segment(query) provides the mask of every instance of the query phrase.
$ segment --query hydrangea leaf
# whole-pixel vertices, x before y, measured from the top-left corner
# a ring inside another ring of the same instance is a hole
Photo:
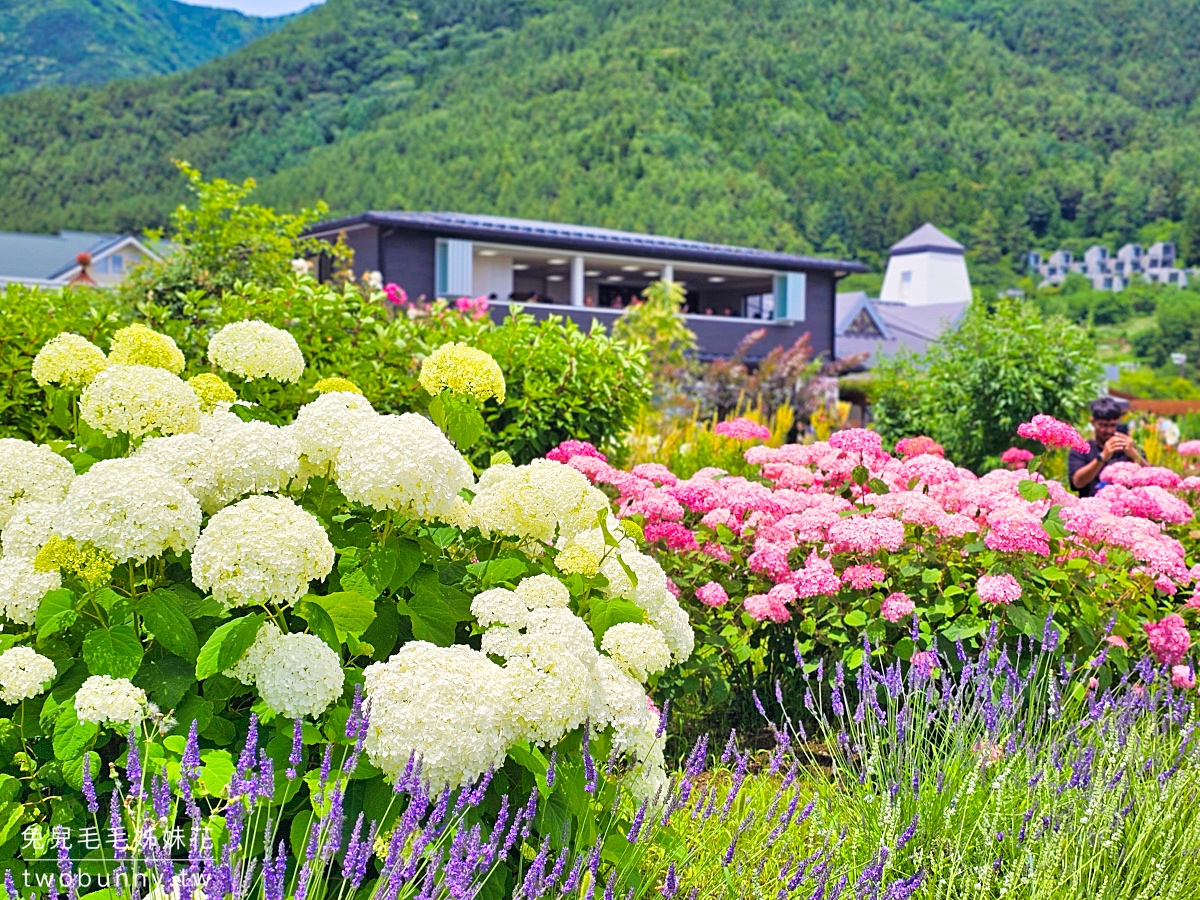
[[[78,618],[74,606],[74,598],[70,590],[61,589],[47,592],[37,610],[37,627],[39,642],[68,628]]]
[[[322,596],[310,595],[304,599],[308,602],[317,605],[327,613],[340,641],[344,641],[349,636],[360,637],[374,621],[376,613],[373,599],[354,591],[342,591]]]
[[[222,624],[213,632],[199,652],[196,665],[196,678],[202,680],[235,664],[251,646],[265,617],[260,613],[239,618]]]
[[[97,723],[90,722],[82,722],[78,719],[73,702],[63,706],[55,723],[53,742],[54,755],[60,762],[77,758],[95,737],[98,731]]]
[[[598,646],[606,631],[613,626],[622,623],[642,623],[644,619],[644,613],[642,609],[630,601],[619,599],[606,600],[608,601],[594,600],[591,607],[590,624]]]
[[[295,612],[307,622],[311,633],[318,637],[333,649],[335,653],[340,653],[341,641],[334,623],[329,613],[320,605],[316,602],[319,598],[309,594],[305,599],[298,602],[295,607]]]
[[[132,678],[140,667],[143,656],[143,647],[132,627],[125,625],[117,625],[110,628],[97,628],[88,633],[83,642],[83,656],[92,675],[108,675],[118,678]]]
[[[192,661],[196,659],[199,651],[198,641],[194,628],[184,611],[176,594],[166,590],[156,590],[138,600],[137,608],[147,628],[163,646],[181,658]]]
[[[404,603],[402,608],[398,603],[399,612],[410,616],[414,638],[431,642],[440,646],[449,646],[454,643],[456,618],[450,607],[441,598],[430,592],[420,591]]]

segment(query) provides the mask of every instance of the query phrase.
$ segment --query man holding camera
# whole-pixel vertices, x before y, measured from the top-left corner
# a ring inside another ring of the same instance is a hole
[[[1129,435],[1122,430],[1120,423],[1122,407],[1112,397],[1102,397],[1092,403],[1091,408],[1094,436],[1089,442],[1089,450],[1085,453],[1072,449],[1068,458],[1068,473],[1070,485],[1083,497],[1094,496],[1106,483],[1103,479],[1103,470],[1113,462],[1132,462],[1138,465],[1145,465],[1145,460]]]

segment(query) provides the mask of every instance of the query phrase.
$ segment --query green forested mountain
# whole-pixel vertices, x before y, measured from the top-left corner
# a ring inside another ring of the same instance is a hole
[[[283,20],[250,17],[234,11],[193,6],[171,0],[0,0],[0,93],[9,93],[40,86],[98,84],[115,79],[167,73],[184,69],[237,48],[277,28]]]
[[[183,157],[212,175],[261,178],[260,199],[290,207],[324,197],[336,214],[371,208],[439,208],[533,216],[871,258],[920,221],[934,220],[972,247],[983,263],[1071,237],[1133,238],[1143,226],[1167,220],[1200,225],[1200,122],[1196,114],[1198,15],[1182,0],[575,0],[331,0],[258,41],[186,73],[89,89],[32,91],[0,99],[0,228],[137,228],[161,223],[184,191],[169,159]],[[1184,226],[1185,251],[1200,253]],[[1066,9],[1073,23],[1050,23]]]

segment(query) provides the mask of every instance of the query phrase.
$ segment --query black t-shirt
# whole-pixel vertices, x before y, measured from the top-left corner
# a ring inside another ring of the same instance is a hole
[[[1119,451],[1113,454],[1108,461],[1104,463],[1096,477],[1089,483],[1080,488],[1074,488],[1074,476],[1077,471],[1091,462],[1102,457],[1102,447],[1093,438],[1089,442],[1089,449],[1086,454],[1074,449],[1069,450],[1068,463],[1068,479],[1070,486],[1078,492],[1081,497],[1087,497],[1094,496],[1104,485],[1103,474],[1105,469],[1114,462],[1130,462],[1135,461],[1123,452]]]

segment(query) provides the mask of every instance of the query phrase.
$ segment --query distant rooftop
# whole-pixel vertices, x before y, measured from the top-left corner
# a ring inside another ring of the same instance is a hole
[[[935,252],[960,255],[965,254],[965,247],[951,238],[931,223],[926,223],[890,247],[889,254],[893,256],[924,252]]]
[[[78,231],[64,231],[53,235],[0,232],[0,276],[16,279],[35,279],[48,280],[58,277],[76,265],[75,259],[79,253],[86,252],[95,257],[127,235],[82,232]]]
[[[759,249],[596,227],[489,215],[448,212],[404,212],[370,211],[359,215],[318,223],[310,231],[314,234],[326,234],[359,224],[401,227],[467,239],[500,242],[507,241],[566,249],[589,250],[600,253],[643,255],[656,258],[785,269],[816,269],[837,271],[844,274],[869,271],[865,265],[854,261],[797,255]]]

